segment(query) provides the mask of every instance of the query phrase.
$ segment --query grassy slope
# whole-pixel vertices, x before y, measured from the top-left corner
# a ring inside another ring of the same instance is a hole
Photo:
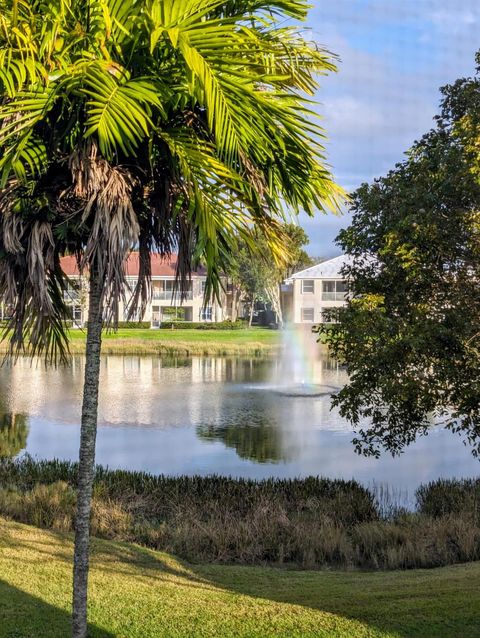
[[[124,544],[95,541],[92,565],[90,603],[91,637],[172,638],[225,638],[392,637],[477,637],[480,621],[480,563],[475,563],[434,570],[380,573],[302,572],[259,568],[186,565],[167,555]],[[72,546],[70,537],[40,530],[0,519],[0,637],[5,638],[63,638],[68,635]]]

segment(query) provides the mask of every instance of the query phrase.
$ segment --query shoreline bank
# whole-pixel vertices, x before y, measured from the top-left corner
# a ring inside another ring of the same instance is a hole
[[[156,355],[179,356],[230,356],[265,357],[278,355],[282,351],[281,334],[277,331],[264,328],[252,328],[232,331],[220,330],[181,330],[161,329],[157,330],[145,329],[120,329],[116,332],[105,331],[102,336],[102,354],[109,355]],[[84,354],[86,345],[86,333],[82,330],[71,330],[69,334],[70,340],[69,344],[71,354]],[[8,352],[8,341],[0,342],[0,353],[4,354]]]

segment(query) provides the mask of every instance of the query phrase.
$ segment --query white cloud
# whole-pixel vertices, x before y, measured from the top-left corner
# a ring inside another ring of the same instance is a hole
[[[323,79],[317,97],[328,139],[328,158],[337,179],[347,190],[353,190],[362,182],[384,174],[398,162],[411,144],[433,125],[433,116],[437,113],[440,100],[439,87],[465,75],[471,75],[474,69],[474,53],[479,44],[480,11],[477,0],[405,0],[400,2],[389,0],[336,0],[333,4],[323,1],[315,3],[309,23],[313,38],[340,56],[339,72]],[[312,240],[311,253],[331,255],[339,252],[332,244],[332,239],[347,221],[319,216],[317,220],[304,222]]]
[[[458,30],[480,24],[480,14],[478,4],[476,4],[476,11],[467,7],[443,8],[432,11],[428,16],[430,20],[441,32],[454,33]]]

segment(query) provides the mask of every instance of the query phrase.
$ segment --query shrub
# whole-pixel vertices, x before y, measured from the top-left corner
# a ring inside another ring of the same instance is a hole
[[[132,540],[136,540],[133,531],[134,525],[133,516],[119,503],[110,499],[106,501],[94,496],[92,502],[92,511],[91,526],[92,534],[103,538],[112,539],[123,541]]]
[[[209,330],[239,330],[247,327],[247,323],[241,319],[234,322],[227,320],[220,322],[204,322],[182,321],[163,321],[160,326],[162,329],[180,329],[178,330],[186,329]]]
[[[396,569],[433,567],[480,559],[480,529],[472,524],[470,519],[450,515],[435,519],[414,513],[395,521],[380,521],[359,525],[354,530],[352,536],[356,554],[354,563],[360,566],[371,568]]]
[[[23,492],[14,487],[8,488],[0,488],[0,513],[22,522],[32,524],[39,527],[65,531],[71,530],[73,525],[76,497],[74,490],[66,482],[58,481],[49,485],[36,485],[29,491]]]
[[[440,479],[419,487],[416,492],[417,507],[419,511],[428,516],[439,517],[449,514],[469,513],[476,521],[480,521],[480,478],[477,479],[449,480]]]
[[[151,323],[148,321],[139,321],[133,322],[126,321],[122,322],[118,322],[118,328],[121,329],[147,329],[151,328]]]

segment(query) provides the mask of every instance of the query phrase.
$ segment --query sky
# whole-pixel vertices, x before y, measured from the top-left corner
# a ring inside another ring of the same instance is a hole
[[[315,97],[328,136],[327,157],[337,182],[350,192],[362,183],[383,175],[399,161],[410,145],[431,127],[440,102],[439,88],[460,77],[471,76],[475,71],[474,52],[480,48],[480,1],[474,0],[311,0],[313,7],[309,16],[305,35],[339,56],[338,72],[321,79],[321,86]],[[299,221],[310,237],[309,254],[316,257],[331,257],[341,253],[334,241],[339,229],[349,224],[347,211],[342,217],[320,214],[312,219],[302,215]]]

